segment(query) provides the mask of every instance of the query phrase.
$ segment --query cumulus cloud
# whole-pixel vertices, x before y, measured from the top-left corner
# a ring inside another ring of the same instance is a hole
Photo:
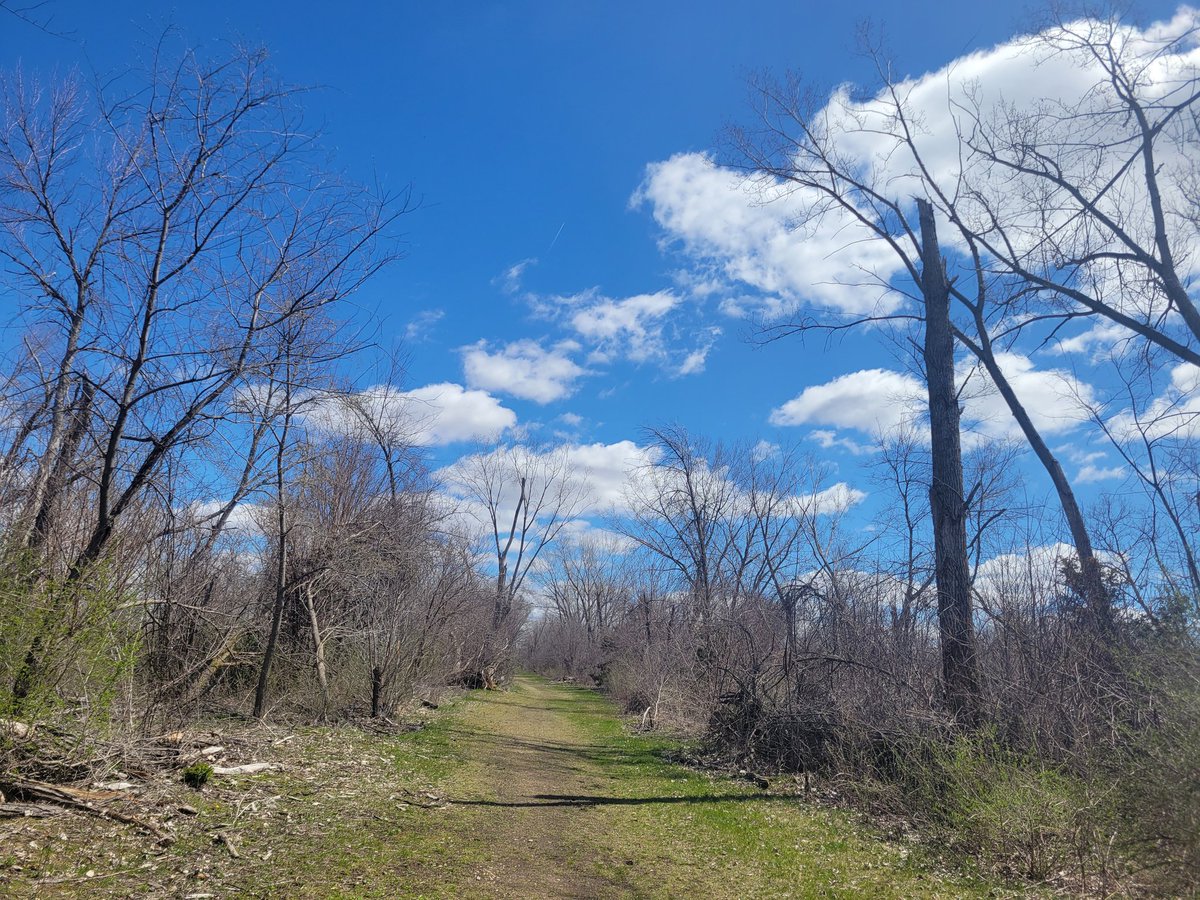
[[[826,383],[805,388],[799,395],[772,411],[769,420],[771,424],[779,426],[823,425],[854,430],[870,435],[890,432],[918,417],[925,403],[926,391],[922,383],[911,375],[884,369],[876,368],[857,371],[836,378]],[[831,440],[835,436],[828,432],[818,432],[820,440]]]
[[[845,511],[867,499],[868,494],[843,482],[839,482],[829,487],[821,490],[800,499],[799,505],[801,510],[811,515],[828,515]]]
[[[402,395],[408,406],[407,413],[416,426],[413,441],[419,445],[438,446],[462,442],[485,442],[497,440],[507,430],[516,426],[517,415],[483,390],[469,390],[456,383],[440,383],[417,388]]]
[[[665,317],[680,304],[680,297],[668,290],[617,299],[605,297],[594,292],[586,292],[564,300],[568,309],[567,322],[571,329],[590,344],[598,358],[622,357],[637,362],[664,359],[667,353],[663,330]]]
[[[547,404],[568,396],[574,391],[575,382],[587,372],[570,358],[570,354],[578,350],[580,346],[570,341],[559,342],[547,349],[536,340],[524,339],[507,344],[493,351],[485,340],[463,349],[464,373],[469,386],[504,393],[541,404]]]
[[[1036,597],[1044,598],[1061,591],[1065,587],[1061,569],[1063,561],[1077,559],[1076,550],[1070,545],[1061,542],[1053,544],[1029,547],[1015,552],[1000,554],[981,562],[975,574],[975,589],[991,594],[1032,599]]]
[[[486,391],[466,389],[457,383],[437,383],[410,390],[402,390],[387,384],[372,386],[347,397],[331,397],[316,400],[305,408],[303,415],[308,426],[331,431],[359,432],[367,420],[398,439],[419,446],[443,446],[456,443],[494,441],[516,426],[518,416]]]
[[[260,522],[267,510],[259,504],[243,501],[233,507],[224,525],[225,532],[241,535],[258,535],[261,531]],[[195,523],[207,526],[215,525],[228,501],[215,500],[201,501],[190,504],[188,511]]]
[[[572,294],[547,296],[525,291],[523,296],[538,317],[557,323],[572,335],[572,350],[586,351],[585,363],[589,366],[604,366],[620,361],[657,364],[675,377],[703,372],[709,352],[723,330],[715,326],[696,328],[694,321],[683,324],[684,316],[693,317],[697,310],[684,294],[669,289],[623,297],[606,296],[598,287]]]
[[[588,485],[592,509],[599,511],[616,511],[624,509],[627,498],[627,485],[640,469],[651,464],[656,457],[653,451],[630,440],[623,440],[611,444],[597,443],[570,446],[565,450],[571,471]]]
[[[1129,474],[1127,469],[1121,466],[1107,467],[1100,467],[1090,464],[1086,464],[1080,468],[1075,478],[1076,483],[1081,484],[1102,482],[1112,480],[1121,480]]]
[[[480,489],[492,495],[499,522],[508,524],[518,505],[519,493],[517,467],[527,480],[526,491],[531,496],[545,495],[563,498],[562,508],[571,519],[611,513],[619,515],[626,511],[630,485],[640,471],[654,460],[654,452],[628,440],[613,443],[565,444],[546,449],[536,449],[524,446],[498,447],[484,452],[469,454],[442,468],[435,475],[443,486],[442,499],[455,526],[468,532],[488,531],[490,520],[487,504],[481,501]],[[491,476],[480,478],[484,471],[491,471]]]
[[[1094,388],[1066,369],[1039,369],[1030,358],[1016,353],[997,353],[997,363],[1038,430],[1045,437],[1057,436],[1074,430],[1087,418],[1087,406],[1094,401]],[[964,388],[964,417],[972,430],[983,437],[991,439],[1020,439],[1021,432],[1004,399],[981,368],[972,370],[968,377],[960,367],[959,382],[967,381]]]
[[[872,436],[891,433],[904,426],[922,429],[927,397],[925,385],[912,374],[877,368],[856,371],[804,389],[799,395],[773,410],[768,421],[776,426],[823,425],[809,434],[824,448],[840,445],[856,453],[866,450],[835,430],[844,429]],[[1075,429],[1086,417],[1085,405],[1093,400],[1094,390],[1068,371],[1059,369],[1038,369],[1031,359],[1015,353],[997,353],[997,362],[1042,436],[1060,435]],[[958,379],[962,392],[964,429],[974,434],[968,441],[1020,439],[1020,429],[999,392],[982,370],[965,363],[959,366]]]
[[[1134,127],[1096,59],[1059,37],[1023,36],[960,57],[933,71],[898,81],[891,89],[869,97],[853,86],[840,86],[810,118],[819,145],[845,169],[905,207],[926,193],[925,173],[955,197],[963,220],[985,229],[994,214],[1008,229],[1015,253],[1033,268],[1065,265],[1062,259],[1103,249],[1111,238],[1095,217],[1081,216],[1077,198],[1045,181],[1013,172],[966,148],[960,135],[971,133],[976,119],[987,124],[1001,153],[1024,154],[1033,131],[1040,146],[1100,208],[1145,246],[1151,247],[1149,197],[1140,167],[1127,165]],[[709,155],[693,151],[650,164],[631,202],[649,210],[663,231],[664,245],[680,248],[694,268],[693,280],[723,280],[728,297],[721,307],[732,316],[754,310],[777,318],[804,304],[842,315],[889,312],[903,301],[881,289],[904,270],[890,247],[814,188],[764,177],[748,179],[742,172],[717,165]],[[1172,19],[1145,27],[1119,26],[1112,40],[1136,71],[1139,93],[1158,114],[1183,98],[1200,65],[1200,43],[1195,36],[1197,10],[1182,6]],[[1187,187],[1195,177],[1195,117],[1176,116],[1158,147],[1156,162],[1165,202],[1177,257],[1194,275],[1200,267]],[[1167,311],[1162,295],[1147,279],[1131,279],[1122,259],[1100,257],[1083,270],[1064,273],[1122,310],[1152,320]],[[1063,337],[1062,350],[1077,351],[1108,344],[1123,333],[1102,327]],[[1101,38],[1108,24],[1080,22],[1069,27],[1076,35],[1095,30]],[[948,250],[956,247],[955,229],[946,229],[943,240]],[[920,167],[904,143],[910,136],[921,154]],[[759,292],[757,297],[741,296],[745,286]],[[804,169],[803,149],[793,150]]]
[[[752,459],[757,462],[765,461],[774,457],[779,454],[781,447],[777,444],[763,439],[759,439],[751,451]]]
[[[705,153],[682,153],[648,166],[644,180],[630,201],[636,206],[648,206],[658,225],[694,259],[711,265],[725,280],[752,286],[767,296],[749,302],[767,305],[770,314],[786,311],[805,299],[842,311],[855,314],[892,311],[900,301],[878,288],[900,270],[899,260],[887,245],[877,240],[849,214],[827,207],[818,194],[781,185],[750,185],[742,174],[720,167]],[[734,305],[726,304],[726,311],[736,315],[745,311],[746,299]]]

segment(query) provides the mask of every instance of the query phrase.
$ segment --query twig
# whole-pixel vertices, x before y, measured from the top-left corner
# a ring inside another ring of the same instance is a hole
[[[224,845],[233,859],[240,859],[241,856],[232,840],[227,833],[222,831],[217,833],[214,837],[215,841]]]
[[[133,868],[134,869],[119,870],[107,873],[77,876],[65,876],[49,877],[38,879],[32,883],[38,885],[49,885],[74,883],[107,879],[127,874],[136,873],[139,869]]]

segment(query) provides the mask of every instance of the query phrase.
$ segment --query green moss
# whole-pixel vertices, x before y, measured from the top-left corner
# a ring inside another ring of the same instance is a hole
[[[210,764],[203,762],[196,762],[184,769],[181,774],[181,779],[185,785],[196,790],[201,790],[207,783],[213,774],[214,770]]]

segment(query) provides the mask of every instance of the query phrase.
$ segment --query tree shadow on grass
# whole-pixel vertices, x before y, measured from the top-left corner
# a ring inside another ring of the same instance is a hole
[[[708,804],[721,803],[766,802],[796,803],[803,802],[800,798],[788,795],[753,793],[737,794],[716,794],[685,796],[621,797],[598,795],[541,794],[531,795],[528,799],[507,801],[495,800],[455,800],[448,798],[453,805],[513,808],[562,807],[634,806],[660,804]]]
[[[556,760],[573,768],[600,769],[597,773],[616,777],[626,769],[673,762],[668,747],[633,748],[612,746],[603,742],[582,742],[545,739],[531,740],[511,735],[475,732],[468,729],[448,729],[466,743],[504,753],[517,752],[532,756],[536,755],[545,756],[547,760]]]

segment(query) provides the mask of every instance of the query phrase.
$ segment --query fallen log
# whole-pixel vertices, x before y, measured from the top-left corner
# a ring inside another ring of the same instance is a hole
[[[63,807],[46,803],[26,803],[14,802],[12,803],[0,803],[0,818],[26,817],[35,818],[47,818],[65,813]]]
[[[0,788],[13,797],[21,797],[30,801],[43,801],[68,805],[103,804],[122,797],[123,793],[118,790],[91,790],[62,785],[56,785],[39,781],[9,778],[0,782]]]
[[[212,768],[213,774],[229,776],[257,774],[263,772],[276,770],[282,768],[279,764],[262,762],[231,766],[215,766]]]

